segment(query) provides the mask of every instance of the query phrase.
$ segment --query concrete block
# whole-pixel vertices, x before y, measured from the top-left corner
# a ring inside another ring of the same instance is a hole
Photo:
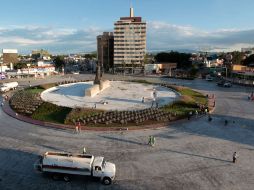
[[[101,91],[109,87],[110,87],[110,81],[108,80],[104,80],[106,81],[101,81],[100,85],[100,89]]]
[[[85,96],[92,97],[93,97],[99,93],[100,91],[100,86],[98,85],[94,85],[90,88],[85,90]]]

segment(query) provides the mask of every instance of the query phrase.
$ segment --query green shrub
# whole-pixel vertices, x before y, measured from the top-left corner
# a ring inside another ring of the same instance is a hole
[[[45,90],[56,86],[58,84],[54,83],[48,83],[50,84],[45,84],[39,85],[39,88],[45,89]]]
[[[71,110],[66,117],[65,121],[63,122],[66,124],[72,124],[73,122],[73,120],[75,120],[86,117],[87,116],[93,116],[104,112],[103,110],[93,109],[79,108],[75,108]]]
[[[32,115],[31,117],[34,119],[40,120],[43,121],[47,121],[59,123],[63,124],[67,115],[71,112],[72,109],[70,108],[59,106],[52,104],[53,103],[44,102]]]

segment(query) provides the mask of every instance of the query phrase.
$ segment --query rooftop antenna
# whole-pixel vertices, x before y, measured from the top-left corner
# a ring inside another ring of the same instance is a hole
[[[130,17],[134,17],[134,10],[132,6],[132,1],[130,0]]]

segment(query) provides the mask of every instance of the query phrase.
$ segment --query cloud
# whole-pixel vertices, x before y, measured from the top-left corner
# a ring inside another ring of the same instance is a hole
[[[221,29],[214,31],[207,31],[192,27],[193,26],[184,26],[167,23],[165,22],[153,21],[147,23],[147,47],[148,51],[157,50],[190,50],[215,51],[227,51],[238,50],[242,47],[247,47],[254,46],[254,29]],[[29,53],[35,49],[46,49],[53,53],[64,53],[87,52],[96,50],[96,36],[101,34],[104,31],[111,31],[96,27],[89,27],[84,29],[66,28],[60,28],[28,25],[26,26],[19,26],[13,25],[6,27],[0,27],[0,49],[5,48],[16,48],[22,53]]]
[[[11,26],[7,28],[0,27],[0,48],[13,48],[17,49],[22,53],[29,53],[35,49],[46,49],[53,53],[68,53],[81,52],[92,51],[96,50],[96,36],[102,33],[104,31],[96,27],[92,27],[85,29],[60,28],[47,27],[33,26]]]
[[[222,29],[214,31],[206,31],[202,30],[189,26],[181,26],[169,24],[170,23],[152,21],[148,23],[147,34],[147,39],[148,49],[153,50],[163,50],[186,49],[196,50],[211,51],[229,51],[238,50],[242,47],[247,47],[254,46],[254,29],[243,30],[237,29]]]

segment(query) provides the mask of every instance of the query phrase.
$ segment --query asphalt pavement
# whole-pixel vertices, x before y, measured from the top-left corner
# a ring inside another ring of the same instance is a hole
[[[102,132],[82,131],[81,134],[75,134],[72,130],[51,129],[25,123],[11,118],[0,109],[0,190],[25,189],[33,189],[40,190],[51,189],[58,190],[100,189],[169,189],[176,190],[180,189],[193,190],[199,189],[252,190],[254,186],[254,127],[253,123],[254,117],[254,102],[247,101],[247,97],[253,89],[239,86],[234,86],[230,88],[217,87],[215,83],[198,79],[194,81],[178,80],[154,77],[147,80],[188,86],[207,94],[214,94],[216,98],[216,107],[212,115],[213,120],[209,123],[206,116],[198,119],[193,118],[189,121],[180,121],[161,129],[117,132]],[[111,186],[105,186],[96,181],[80,177],[74,178],[71,182],[55,181],[34,171],[33,164],[37,159],[39,155],[47,151],[58,151],[81,152],[85,146],[88,153],[100,156],[105,156],[105,159],[116,164],[116,179]],[[40,80],[31,80],[30,84],[34,85],[56,81],[67,80],[64,76]],[[93,79],[93,75],[74,75],[66,77],[71,80]],[[154,135],[156,139],[155,148],[147,145],[149,135]],[[235,150],[240,155],[237,164],[232,164],[232,155]],[[117,80],[124,77],[107,75],[104,78]],[[23,80],[19,82],[23,86],[29,85],[28,80]],[[228,126],[224,125],[224,120],[228,120]],[[133,79],[133,77],[127,76],[124,78]]]

